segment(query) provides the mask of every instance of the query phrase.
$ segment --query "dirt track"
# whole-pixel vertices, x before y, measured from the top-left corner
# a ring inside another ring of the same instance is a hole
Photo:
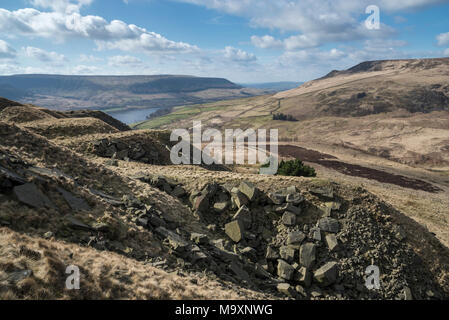
[[[347,175],[371,179],[383,183],[393,184],[401,187],[435,193],[442,191],[441,189],[427,182],[421,180],[409,178],[404,176],[393,174],[383,171],[338,161],[336,157],[300,147],[289,145],[281,145],[279,148],[279,153],[281,157],[293,157],[308,162],[316,163],[339,172]]]

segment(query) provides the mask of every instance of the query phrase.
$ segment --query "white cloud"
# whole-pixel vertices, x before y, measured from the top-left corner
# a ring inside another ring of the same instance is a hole
[[[106,21],[103,17],[89,15],[85,16],[76,11],[62,12],[58,11],[44,12],[31,8],[27,8],[14,11],[10,11],[0,8],[0,29],[5,33],[9,33],[15,35],[39,37],[62,41],[72,38],[85,38],[93,40],[97,43],[99,49],[116,49],[124,51],[137,51],[150,53],[159,52],[190,52],[197,51],[198,47],[182,42],[177,42],[167,39],[161,35],[147,30],[132,24],[127,24],[121,20]]]
[[[135,66],[140,65],[143,63],[142,60],[132,56],[127,55],[125,56],[114,56],[109,58],[109,65],[114,66]]]
[[[314,47],[329,42],[361,40],[377,37],[385,38],[391,35],[394,30],[385,24],[381,24],[381,29],[376,31],[366,29],[361,22],[365,16],[365,10],[368,5],[378,5],[381,12],[381,22],[383,12],[394,13],[449,2],[449,0],[341,0],[326,1],[304,0],[192,0],[177,0],[202,6],[231,14],[247,18],[252,26],[280,30],[284,32],[299,32],[296,36],[284,41],[284,46],[288,46],[292,50]],[[268,38],[254,37],[251,42],[257,47],[275,47],[280,45],[278,40]]]
[[[436,37],[438,42],[439,47],[440,46],[443,46],[449,44],[449,32],[445,33],[440,34]]]
[[[443,54],[445,55],[443,56],[449,56],[449,48],[448,48],[446,49],[445,49]]]
[[[79,60],[84,63],[88,62],[92,63],[99,62],[103,61],[103,59],[99,57],[92,55],[81,54]]]
[[[100,70],[99,68],[94,66],[78,65],[73,68],[71,73],[75,75],[85,75],[94,74],[98,74],[99,70]]]
[[[64,13],[69,13],[78,12],[82,6],[86,6],[92,4],[93,0],[56,0],[30,0],[31,5],[42,8]]]
[[[266,49],[267,48],[278,48],[283,46],[283,42],[279,40],[278,40],[273,37],[269,35],[266,35],[261,37],[257,36],[252,36],[251,39],[252,44],[257,47],[260,48]]]
[[[26,56],[39,60],[39,61],[49,63],[55,65],[61,65],[68,61],[68,60],[63,54],[59,54],[55,52],[49,52],[39,48],[33,47],[26,47],[24,49]]]
[[[16,57],[16,50],[13,48],[6,42],[2,40],[0,40],[0,59],[11,59]]]
[[[257,60],[257,58],[254,54],[246,52],[240,49],[235,48],[230,46],[226,46],[224,52],[224,57],[229,60],[236,62],[253,62]]]

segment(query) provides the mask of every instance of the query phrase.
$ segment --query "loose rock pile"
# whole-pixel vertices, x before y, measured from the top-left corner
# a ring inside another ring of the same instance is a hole
[[[133,142],[110,139],[102,139],[93,143],[94,153],[102,157],[120,160],[130,161],[130,160],[143,162],[150,164],[161,164],[164,160],[160,155],[160,151],[152,144],[143,144],[139,142]]]
[[[376,203],[370,195],[356,201],[363,201],[363,205],[336,199],[333,187],[326,187],[300,192],[293,186],[283,190],[266,194],[257,189],[251,182],[243,181],[237,186],[209,184],[199,191],[193,191],[190,195],[190,205],[199,220],[208,225],[209,230],[215,231],[219,238],[213,240],[199,234],[185,235],[179,228],[176,236],[164,228],[156,231],[159,235],[166,237],[176,253],[183,252],[182,258],[186,258],[185,252],[194,245],[193,253],[201,252],[201,256],[208,261],[208,269],[220,277],[240,281],[259,288],[275,289],[280,293],[294,299],[408,299],[440,298],[445,295],[428,274],[425,267],[407,243],[400,228],[392,224],[387,208]],[[365,286],[367,266],[378,265],[381,271],[381,289],[371,291]],[[230,264],[224,269],[222,263]]]

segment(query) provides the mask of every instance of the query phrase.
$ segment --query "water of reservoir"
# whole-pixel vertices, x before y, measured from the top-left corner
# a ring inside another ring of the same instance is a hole
[[[108,112],[106,113],[118,120],[126,124],[130,124],[146,120],[146,117],[151,114],[157,111],[160,108],[150,108],[146,109],[140,109],[128,110],[116,112]]]

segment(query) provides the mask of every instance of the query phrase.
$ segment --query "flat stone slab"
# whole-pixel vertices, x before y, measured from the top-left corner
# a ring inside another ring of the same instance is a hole
[[[51,208],[55,208],[54,204],[50,200],[47,196],[43,194],[41,190],[33,183],[28,183],[23,185],[14,187],[13,191],[19,201],[32,207],[37,208],[45,208],[43,207]]]
[[[77,211],[90,211],[91,207],[89,206],[85,200],[75,196],[71,193],[62,188],[57,188],[58,191],[63,197],[72,210]]]
[[[296,216],[295,214],[288,211],[284,213],[282,217],[282,223],[286,226],[294,226],[296,223]]]
[[[314,279],[322,286],[328,286],[334,283],[337,279],[337,263],[335,262],[329,262],[314,272]]]
[[[301,244],[304,240],[306,237],[306,236],[303,232],[299,231],[293,231],[288,234],[287,243],[288,244]]]
[[[235,220],[225,225],[225,232],[233,241],[237,243],[241,241],[243,239],[244,233],[244,227],[243,223],[239,220]]]
[[[75,218],[70,216],[66,217],[66,221],[67,220],[69,224],[68,226],[73,229],[84,231],[92,231],[95,229],[90,226],[87,225]]]

